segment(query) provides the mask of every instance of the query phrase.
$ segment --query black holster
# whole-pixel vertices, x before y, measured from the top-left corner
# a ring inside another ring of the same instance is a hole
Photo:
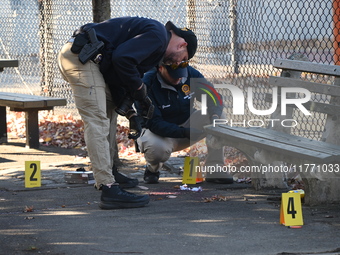
[[[89,40],[85,33],[79,33],[74,37],[74,41],[71,48],[72,53],[77,54],[79,54],[83,48],[88,42],[89,44]]]
[[[98,41],[95,30],[92,28],[83,32],[79,33],[75,35],[75,37],[71,50],[73,53],[78,54],[79,60],[82,64],[86,63],[90,60],[96,58],[96,57],[100,52],[100,50],[104,47],[104,43],[102,41]]]

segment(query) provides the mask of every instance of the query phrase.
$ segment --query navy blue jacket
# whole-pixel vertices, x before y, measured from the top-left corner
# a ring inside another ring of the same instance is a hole
[[[154,133],[163,137],[180,138],[184,138],[184,129],[179,126],[189,119],[190,115],[196,110],[190,101],[195,98],[199,101],[201,101],[201,95],[208,91],[215,96],[214,100],[207,94],[207,104],[208,108],[207,111],[210,117],[215,114],[221,116],[223,105],[221,96],[213,89],[213,85],[207,81],[199,71],[189,66],[188,69],[188,77],[184,84],[180,84],[175,86],[167,85],[161,85],[156,70],[153,70],[145,74],[143,80],[148,87],[148,94],[152,101],[155,107],[153,118],[146,122],[146,128],[148,128]],[[189,85],[190,89],[190,92],[186,94],[183,90],[183,86]],[[190,78],[202,78],[193,84],[190,84]]]
[[[137,17],[121,17],[112,19],[99,23],[90,23],[81,27],[79,31],[85,31],[90,28],[94,28],[98,39],[104,42],[104,48],[101,53],[103,54],[103,59],[100,64],[100,69],[106,82],[110,88],[114,98],[118,99],[124,97],[120,87],[133,91],[141,86],[143,74],[158,64],[161,60],[165,52],[172,34],[165,29],[164,25],[157,21],[152,19]],[[117,100],[114,101],[118,104]]]

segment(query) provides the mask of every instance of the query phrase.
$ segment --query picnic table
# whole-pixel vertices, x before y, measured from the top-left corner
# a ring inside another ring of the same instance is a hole
[[[18,93],[0,92],[0,143],[7,143],[7,128],[6,111],[6,107],[9,107],[11,111],[25,112],[26,126],[26,143],[27,147],[32,148],[39,148],[39,133],[38,112],[41,110],[52,110],[56,106],[66,106],[66,99],[62,98],[44,97],[45,96],[22,94]],[[3,67],[18,67],[18,60],[0,59],[0,71],[3,71]]]
[[[0,59],[0,72],[4,70],[5,67],[18,67],[18,60],[8,59]]]

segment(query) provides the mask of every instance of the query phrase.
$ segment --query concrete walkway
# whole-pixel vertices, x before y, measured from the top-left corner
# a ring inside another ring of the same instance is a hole
[[[312,207],[303,206],[303,214],[305,225],[300,229],[291,229],[279,224],[280,206],[281,190],[254,191],[249,184],[237,184],[227,185],[207,183],[196,185],[203,188],[203,192],[182,191],[177,188],[181,183],[181,177],[172,174],[161,178],[161,183],[154,185],[140,184],[143,188],[135,188],[129,191],[142,194],[150,194],[151,200],[149,205],[143,208],[104,211],[99,209],[100,191],[96,191],[91,184],[67,184],[64,180],[64,172],[88,165],[88,158],[78,157],[79,151],[56,148],[43,147],[38,150],[28,149],[20,144],[0,145],[0,255],[41,254],[82,254],[257,254],[340,254],[340,224],[339,205],[332,205],[321,207]],[[42,177],[42,188],[24,188],[24,163],[24,161],[41,161]],[[136,162],[130,163],[126,158],[123,170],[126,174],[138,176],[138,171],[144,168]],[[181,159],[173,158],[168,162],[178,166]]]

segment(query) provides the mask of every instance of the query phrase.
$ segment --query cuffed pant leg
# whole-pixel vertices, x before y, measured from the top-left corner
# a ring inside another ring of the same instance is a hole
[[[169,159],[171,154],[173,150],[173,143],[171,138],[167,138],[161,137],[153,133],[148,129],[144,129],[141,136],[137,140],[138,145],[141,152],[144,153],[144,157],[148,164],[148,169],[153,172],[156,172],[160,170],[165,162]]]
[[[58,64],[64,78],[70,83],[74,97],[76,106],[84,123],[84,136],[93,171],[97,186],[108,184],[114,182],[114,178],[111,171],[112,163],[111,164],[112,159],[110,155],[110,148],[108,139],[110,127],[110,120],[107,115],[107,105],[108,91],[102,75],[99,70],[99,66],[91,61],[88,62],[84,65],[79,62],[78,55],[74,54],[70,51],[71,43],[66,43],[58,55]]]

